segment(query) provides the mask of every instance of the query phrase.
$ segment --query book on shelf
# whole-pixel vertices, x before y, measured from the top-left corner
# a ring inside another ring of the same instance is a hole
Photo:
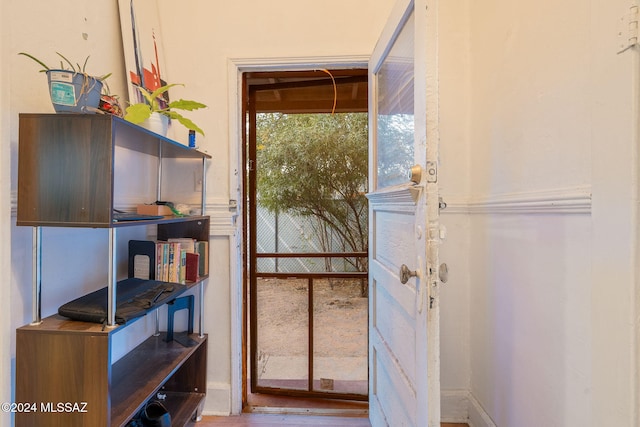
[[[190,238],[176,239],[171,238],[166,241],[129,240],[129,276],[147,280],[157,280],[166,282],[181,283],[197,281],[201,277],[208,273],[208,242],[200,242]]]
[[[185,266],[185,276],[186,280],[194,282],[198,280],[200,276],[199,273],[199,259],[200,255],[197,253],[186,253]]]
[[[188,238],[169,238],[167,241],[171,243],[180,243],[182,249],[184,249],[188,252],[190,253],[194,253],[197,241],[196,239]]]
[[[167,242],[158,241],[156,244],[157,258],[157,263],[156,268],[158,280],[169,282],[169,247]]]
[[[209,274],[208,262],[209,258],[209,242],[205,241],[197,241],[195,249],[199,256],[199,269],[198,273],[201,277]]]
[[[188,253],[186,249],[181,248],[180,250],[180,254],[179,277],[179,283],[185,283],[186,279],[186,259],[187,253]],[[191,280],[194,281],[196,280]]]
[[[168,268],[168,282],[178,282],[179,278],[178,270],[180,263],[180,244],[175,242],[168,242],[169,253]]]

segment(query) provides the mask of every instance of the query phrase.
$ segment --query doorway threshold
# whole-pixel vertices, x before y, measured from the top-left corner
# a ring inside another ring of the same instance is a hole
[[[264,394],[250,393],[248,396],[246,405],[242,412],[249,413],[280,414],[301,415],[316,415],[350,417],[368,417],[369,411],[369,406],[367,401],[347,401],[343,400],[282,396]]]

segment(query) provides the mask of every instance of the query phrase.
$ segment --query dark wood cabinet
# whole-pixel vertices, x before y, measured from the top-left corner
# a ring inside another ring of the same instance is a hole
[[[198,333],[189,335],[190,347],[174,341],[166,342],[166,334],[153,335],[116,361],[112,361],[113,337],[129,326],[110,323],[106,325],[69,320],[57,314],[40,320],[39,271],[37,259],[34,263],[34,321],[16,330],[16,375],[15,402],[22,405],[15,418],[16,426],[98,427],[123,426],[144,407],[145,403],[159,393],[166,395],[164,402],[172,417],[172,426],[185,426],[199,415],[206,391],[207,336],[202,332],[202,320]],[[34,237],[40,227],[71,227],[108,228],[112,234],[120,227],[153,226],[159,240],[175,237],[188,237],[203,241],[209,241],[209,217],[205,215],[190,217],[172,217],[147,221],[114,222],[114,175],[116,168],[116,146],[157,157],[160,161],[165,158],[182,158],[202,162],[203,174],[207,155],[109,115],[61,114],[21,114],[20,122],[17,225],[34,227]],[[112,293],[117,291],[115,275],[110,274],[108,281]],[[207,276],[188,287],[200,287],[200,298]],[[112,248],[109,261],[112,266],[117,253]],[[202,194],[202,210],[204,214],[204,188]],[[202,304],[199,304],[201,320],[203,313]],[[35,237],[33,245],[41,245]],[[110,317],[114,310],[110,303]]]
[[[175,341],[164,342],[164,333],[153,336],[111,365],[111,338],[118,329],[105,330],[100,324],[72,321],[56,315],[44,319],[40,325],[26,325],[16,331],[16,402],[33,404],[28,412],[16,412],[16,426],[53,427],[125,426],[129,419],[141,410],[145,403],[159,392],[166,394],[164,404],[171,414],[173,426],[184,426],[194,418],[205,396],[206,386],[206,335],[191,334],[190,338],[196,343],[193,347],[185,347]]]

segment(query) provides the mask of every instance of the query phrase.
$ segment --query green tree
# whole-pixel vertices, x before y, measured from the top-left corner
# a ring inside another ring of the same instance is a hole
[[[325,251],[332,251],[332,242],[337,240],[340,248],[346,252],[367,251],[368,242],[367,218],[368,210],[365,194],[367,189],[368,153],[367,113],[313,114],[264,113],[257,116],[257,168],[258,202],[272,212],[286,212],[290,214],[316,218],[318,239],[326,245]],[[360,271],[367,271],[366,259],[349,260]]]
[[[414,116],[411,114],[396,114],[382,115],[382,114],[377,117],[378,154],[377,175],[377,183],[379,187],[386,187],[392,185],[402,184],[408,181],[408,172],[414,163]]]

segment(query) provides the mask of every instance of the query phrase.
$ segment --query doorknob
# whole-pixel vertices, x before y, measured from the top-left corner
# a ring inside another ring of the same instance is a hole
[[[419,165],[415,165],[411,167],[409,174],[409,178],[412,183],[416,184],[420,184],[422,178],[422,174],[423,168]]]
[[[408,281],[410,277],[416,277],[417,275],[417,271],[411,271],[407,265],[403,264],[402,265],[400,269],[400,280],[402,284],[406,284]]]

